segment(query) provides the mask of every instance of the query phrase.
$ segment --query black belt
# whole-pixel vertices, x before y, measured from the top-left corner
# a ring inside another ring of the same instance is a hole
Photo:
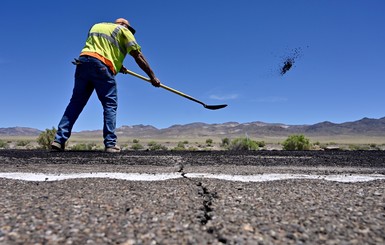
[[[73,59],[75,60],[71,62],[73,63],[71,64],[78,65],[79,65],[83,63],[79,60],[75,58]]]

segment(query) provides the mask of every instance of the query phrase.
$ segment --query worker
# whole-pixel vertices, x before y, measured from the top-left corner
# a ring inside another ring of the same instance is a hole
[[[130,54],[134,59],[138,65],[149,77],[153,86],[159,87],[160,83],[143,54],[140,47],[134,38],[135,30],[126,19],[119,18],[113,23],[99,23],[92,26],[90,30],[84,47],[80,54],[79,58],[74,60],[76,65],[75,78],[75,82],[71,99],[59,123],[57,132],[54,140],[51,145],[51,149],[57,151],[64,151],[66,142],[70,137],[73,126],[93,92],[95,90],[100,101],[103,107],[103,115],[104,119],[103,132],[105,151],[111,153],[117,153],[122,150],[117,146],[117,137],[115,133],[116,125],[117,101],[117,85],[115,77],[118,73],[127,73],[128,70],[123,65],[126,54]]]

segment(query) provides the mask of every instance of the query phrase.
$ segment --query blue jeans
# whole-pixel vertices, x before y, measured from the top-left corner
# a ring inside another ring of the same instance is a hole
[[[104,110],[104,123],[103,130],[104,144],[106,147],[115,146],[117,137],[115,133],[116,123],[117,99],[117,86],[114,75],[106,65],[99,60],[95,58],[87,56],[82,56],[78,58],[81,64],[77,65],[75,75],[75,82],[72,96],[70,101],[58,126],[57,133],[55,137],[55,141],[63,145],[68,139],[70,137],[73,126],[89,99],[93,92],[95,90]]]

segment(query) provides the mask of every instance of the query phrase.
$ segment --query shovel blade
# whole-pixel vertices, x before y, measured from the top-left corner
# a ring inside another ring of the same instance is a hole
[[[204,107],[211,110],[215,110],[224,108],[228,105],[227,104],[219,105],[206,105],[205,103]]]

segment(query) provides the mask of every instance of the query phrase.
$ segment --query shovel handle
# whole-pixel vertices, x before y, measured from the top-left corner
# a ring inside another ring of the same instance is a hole
[[[167,86],[163,84],[160,84],[160,87],[181,96],[186,98],[203,105],[203,106],[207,106],[204,103],[184,93]],[[143,76],[127,69],[126,72],[126,73],[139,78],[146,81],[151,83],[151,79]]]
[[[179,91],[162,84],[160,84],[160,87],[181,96],[186,98],[190,100],[198,103],[202,105],[206,108],[212,110],[217,110],[223,108],[227,106],[226,104],[220,105],[208,105],[190,96]],[[146,81],[151,83],[151,79],[148,78],[131,71],[126,69],[126,74],[129,74]]]

